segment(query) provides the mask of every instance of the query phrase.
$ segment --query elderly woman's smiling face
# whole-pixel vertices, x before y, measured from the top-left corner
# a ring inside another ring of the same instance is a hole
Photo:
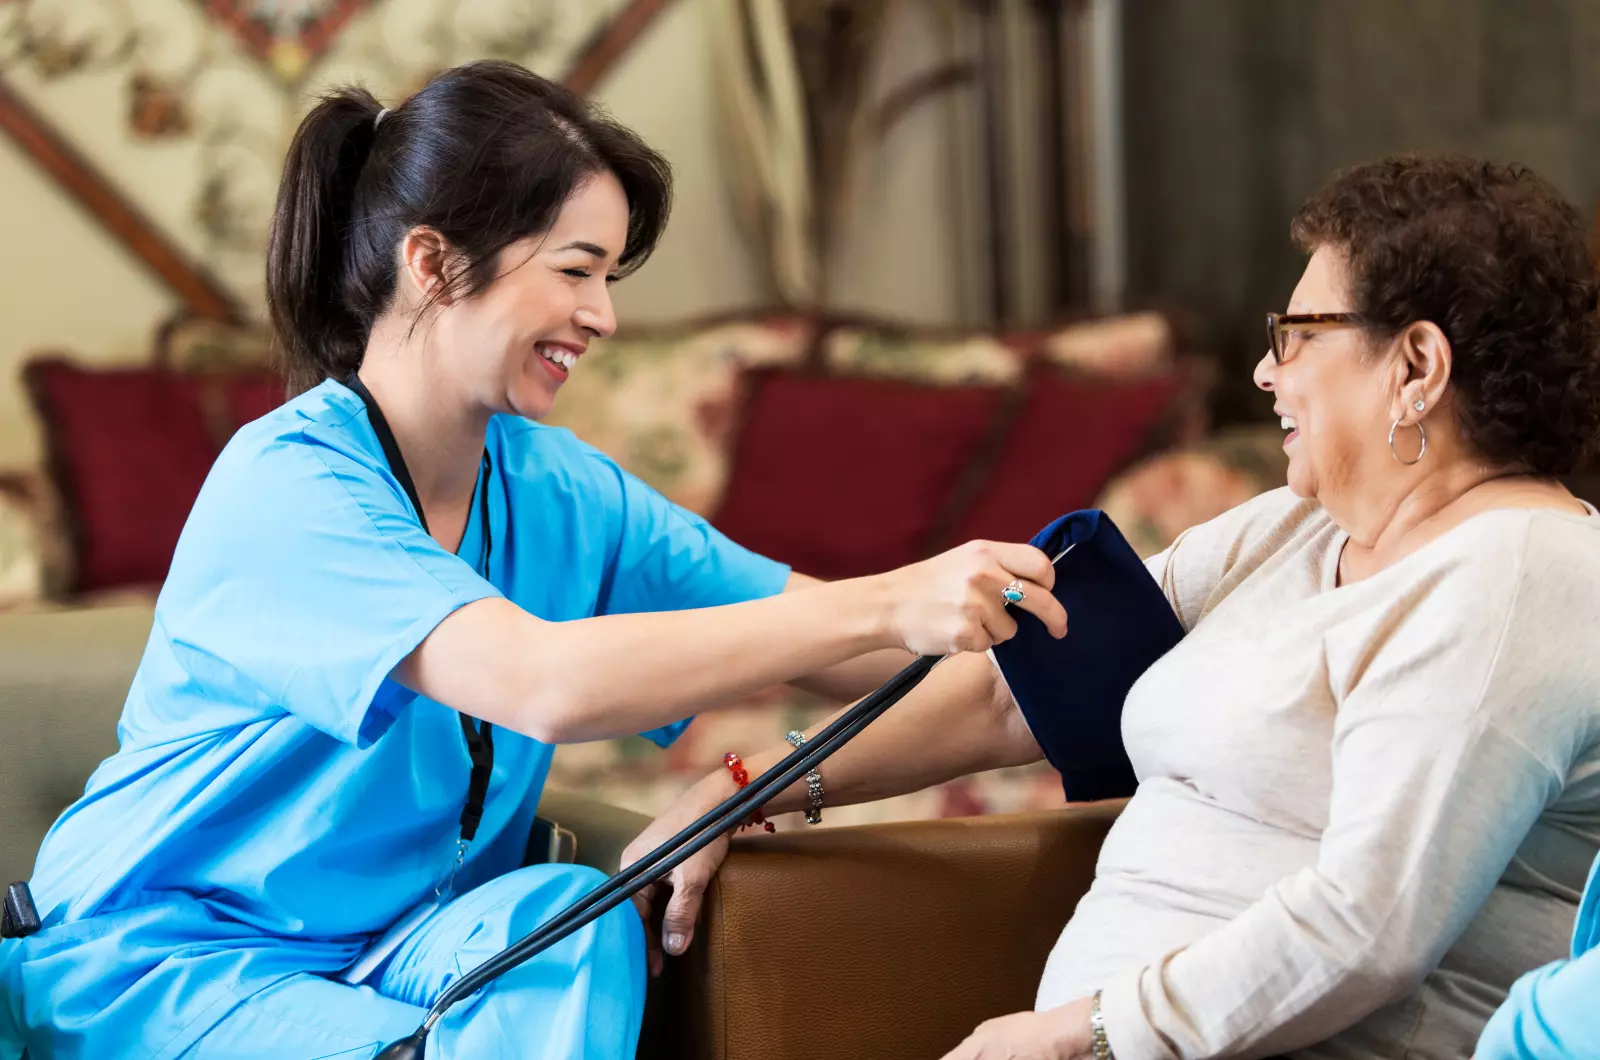
[[[1386,442],[1401,375],[1365,329],[1350,325],[1301,329],[1286,327],[1282,342],[1283,363],[1277,363],[1269,350],[1255,370],[1256,385],[1274,395],[1274,412],[1282,418],[1286,433],[1284,445],[1289,458],[1288,484],[1298,496],[1323,499],[1352,491],[1364,478],[1390,470],[1383,462],[1394,460]],[[1325,314],[1353,312],[1344,257],[1338,249],[1324,245],[1313,254],[1289,302],[1288,314]],[[1397,438],[1397,446],[1415,446],[1414,437]]]

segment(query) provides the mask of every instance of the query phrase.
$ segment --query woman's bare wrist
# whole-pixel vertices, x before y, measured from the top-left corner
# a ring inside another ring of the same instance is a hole
[[[797,780],[778,793],[765,804],[764,812],[768,817],[803,810],[807,804],[807,790],[803,780]],[[794,749],[784,745],[782,749],[767,750],[744,758],[744,765],[752,783]],[[700,783],[709,785],[708,794],[720,794],[722,798],[730,797],[740,790],[727,769],[721,768]]]

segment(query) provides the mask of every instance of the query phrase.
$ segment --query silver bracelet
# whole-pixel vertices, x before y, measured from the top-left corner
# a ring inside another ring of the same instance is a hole
[[[1089,1017],[1092,1037],[1093,1053],[1095,1060],[1115,1060],[1106,1033],[1104,1019],[1101,1007],[1101,991],[1096,991],[1093,995]]]
[[[812,826],[822,822],[821,812],[824,802],[824,791],[822,778],[814,768],[806,774],[805,779],[808,791],[810,806],[804,813],[806,822]],[[800,730],[791,730],[786,735],[786,740],[797,749],[802,748],[806,742],[806,736]]]

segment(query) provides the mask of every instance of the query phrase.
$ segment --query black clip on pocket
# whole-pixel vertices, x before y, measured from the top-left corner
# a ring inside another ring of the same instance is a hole
[[[15,882],[7,887],[2,910],[0,910],[0,938],[22,938],[40,931],[41,923],[28,886],[25,882]]]

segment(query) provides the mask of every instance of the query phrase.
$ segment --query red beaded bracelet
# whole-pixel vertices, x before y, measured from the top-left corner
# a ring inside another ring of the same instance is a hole
[[[724,758],[724,764],[732,774],[737,785],[741,790],[748,786],[750,778],[738,754],[729,751]],[[741,829],[758,824],[770,833],[775,833],[775,827],[772,822],[766,819],[761,810],[758,808],[753,810],[748,820],[741,824]]]

